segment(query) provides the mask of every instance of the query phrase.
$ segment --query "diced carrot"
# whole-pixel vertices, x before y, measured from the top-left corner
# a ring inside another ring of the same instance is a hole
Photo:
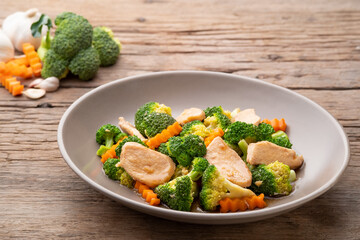
[[[21,84],[20,81],[12,81],[14,82],[10,82],[9,85],[9,92],[12,93],[13,92],[13,88],[16,86]]]
[[[0,73],[4,73],[5,72],[6,64],[4,62],[0,62]]]
[[[22,65],[29,66],[29,62],[27,58],[26,57],[26,56],[12,60],[14,62],[19,65]]]
[[[153,206],[161,204],[160,203],[160,199],[158,198],[156,193],[154,193],[152,189],[150,189],[147,185],[140,183],[142,182],[136,181],[134,186],[142,196],[149,204]]]
[[[32,52],[35,52],[35,50],[34,46],[29,43],[24,43],[23,46],[23,51],[25,55],[26,53],[26,55]]]
[[[166,142],[169,138],[178,135],[182,130],[182,128],[177,121],[175,123],[169,126],[160,133],[149,139],[148,140],[146,143],[149,148],[154,149],[160,146],[160,144]]]
[[[12,93],[13,96],[21,95],[24,88],[24,85],[16,85],[18,86],[14,86]]]
[[[287,127],[286,123],[284,119],[285,118],[283,118],[279,120],[276,118],[275,118],[271,120],[267,119],[263,119],[263,121],[261,122],[269,124],[273,127],[275,131],[279,131],[280,130],[285,132]]]
[[[17,81],[16,78],[12,77],[8,78],[5,80],[5,87],[8,91],[9,90],[9,86],[10,82]]]
[[[264,200],[264,194],[260,194],[259,196],[253,195],[255,196],[249,197],[237,198],[233,199],[227,198],[220,200],[219,204],[220,206],[220,212],[225,213],[230,211],[233,212],[240,211],[238,210],[243,211],[248,210],[246,209],[252,210],[256,208],[262,208],[266,207],[266,203]]]
[[[207,147],[215,138],[219,136],[222,137],[224,134],[223,130],[220,128],[216,128],[218,129],[215,129],[210,133],[208,137],[205,138],[204,142],[206,146]]]

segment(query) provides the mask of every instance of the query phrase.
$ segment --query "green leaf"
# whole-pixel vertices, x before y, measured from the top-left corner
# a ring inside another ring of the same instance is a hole
[[[48,30],[49,32],[52,27],[52,22],[50,18],[47,15],[43,14],[42,14],[38,21],[33,23],[31,26],[31,30],[33,38],[34,37],[40,37],[41,35],[42,28],[44,25],[48,27]]]

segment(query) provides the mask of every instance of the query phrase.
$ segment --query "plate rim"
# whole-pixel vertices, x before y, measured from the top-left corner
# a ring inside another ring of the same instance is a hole
[[[121,78],[99,86],[91,90],[80,97],[71,104],[64,113],[61,118],[58,126],[57,137],[58,146],[61,154],[67,164],[78,176],[92,187],[98,191],[117,201],[126,206],[141,212],[144,212],[151,215],[178,221],[189,222],[196,222],[200,220],[210,221],[202,224],[215,224],[214,220],[221,221],[217,224],[229,224],[225,221],[240,222],[249,222],[267,218],[278,215],[298,207],[310,201],[323,194],[334,186],[339,180],[348,165],[350,158],[350,147],[348,137],[343,127],[335,117],[330,114],[327,110],[312,100],[296,92],[284,87],[253,78],[244,76],[225,73],[208,71],[182,70],[175,71],[165,71],[149,73]],[[71,112],[85,99],[89,96],[101,90],[123,82],[129,81],[140,78],[155,77],[167,75],[177,75],[180,74],[209,75],[231,78],[241,81],[254,81],[259,84],[269,86],[293,94],[314,106],[330,118],[340,133],[345,147],[345,160],[337,173],[325,184],[315,191],[296,200],[269,208],[259,209],[253,211],[229,213],[210,213],[188,212],[178,211],[170,209],[151,206],[145,203],[137,202],[117,194],[97,183],[88,177],[75,165],[66,151],[62,135],[65,122]],[[247,218],[256,220],[246,221]],[[178,215],[173,219],[172,215]],[[175,219],[179,217],[182,219]]]

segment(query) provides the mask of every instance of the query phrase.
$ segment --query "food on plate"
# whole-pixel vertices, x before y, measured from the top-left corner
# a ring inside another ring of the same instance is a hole
[[[240,122],[251,123],[249,124],[259,125],[261,118],[255,113],[255,109],[246,109],[241,111],[236,114],[233,115],[231,119],[233,123],[237,121]]]
[[[104,173],[110,178],[129,188],[135,188],[150,205],[157,205],[162,204],[174,210],[185,211],[191,211],[196,208],[205,211],[220,211],[221,213],[250,210],[267,207],[267,198],[275,198],[279,196],[286,196],[291,193],[296,177],[295,169],[299,168],[303,163],[303,157],[291,149],[292,145],[284,128],[277,130],[270,124],[259,121],[261,120],[242,122],[236,120],[247,118],[239,118],[244,111],[250,113],[251,117],[246,119],[254,119],[255,110],[251,109],[242,111],[238,108],[231,112],[224,110],[221,106],[209,107],[204,110],[193,108],[187,109],[177,118],[181,123],[172,117],[171,108],[157,102],[149,102],[139,107],[135,115],[135,126],[119,116],[119,124],[121,131],[116,125],[106,124],[100,127],[96,133],[96,141],[101,145],[97,152],[103,163]],[[188,109],[197,109],[192,112]],[[195,112],[200,114],[190,114]]]

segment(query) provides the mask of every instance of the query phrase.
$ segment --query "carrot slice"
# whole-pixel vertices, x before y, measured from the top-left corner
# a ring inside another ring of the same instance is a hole
[[[12,95],[14,96],[21,95],[24,88],[24,85],[18,85],[13,87]]]
[[[223,130],[220,128],[216,128],[218,129],[215,129],[210,133],[208,137],[206,137],[204,141],[206,146],[207,147],[215,138],[219,136],[222,137],[224,134]]]
[[[20,81],[12,81],[14,82],[10,82],[9,85],[9,92],[12,93],[13,91],[14,86],[20,85]]]
[[[178,122],[175,122],[175,123],[169,126],[160,133],[149,139],[148,140],[146,143],[149,147],[149,148],[154,149],[160,146],[161,143],[163,143],[167,142],[168,139],[179,134],[182,130],[182,128]]]
[[[275,131],[279,131],[280,130],[285,132],[287,127],[286,123],[284,119],[285,118],[280,119],[280,120],[276,118],[275,118],[271,120],[267,119],[263,119],[263,121],[261,122],[269,124],[273,127]]]
[[[152,189],[150,189],[147,185],[140,183],[142,182],[136,181],[134,186],[142,196],[145,200],[147,202],[151,205],[153,206],[161,204],[160,203],[160,199],[158,198],[156,193],[154,193]]]
[[[237,198],[233,199],[227,198],[220,200],[219,205],[220,203],[220,212],[223,213],[229,212],[229,211],[233,212],[240,211],[238,210],[243,211],[248,210],[246,209],[252,210],[256,208],[262,208],[266,207],[266,203],[264,200],[264,194],[260,194],[259,196],[246,197],[242,198]]]

